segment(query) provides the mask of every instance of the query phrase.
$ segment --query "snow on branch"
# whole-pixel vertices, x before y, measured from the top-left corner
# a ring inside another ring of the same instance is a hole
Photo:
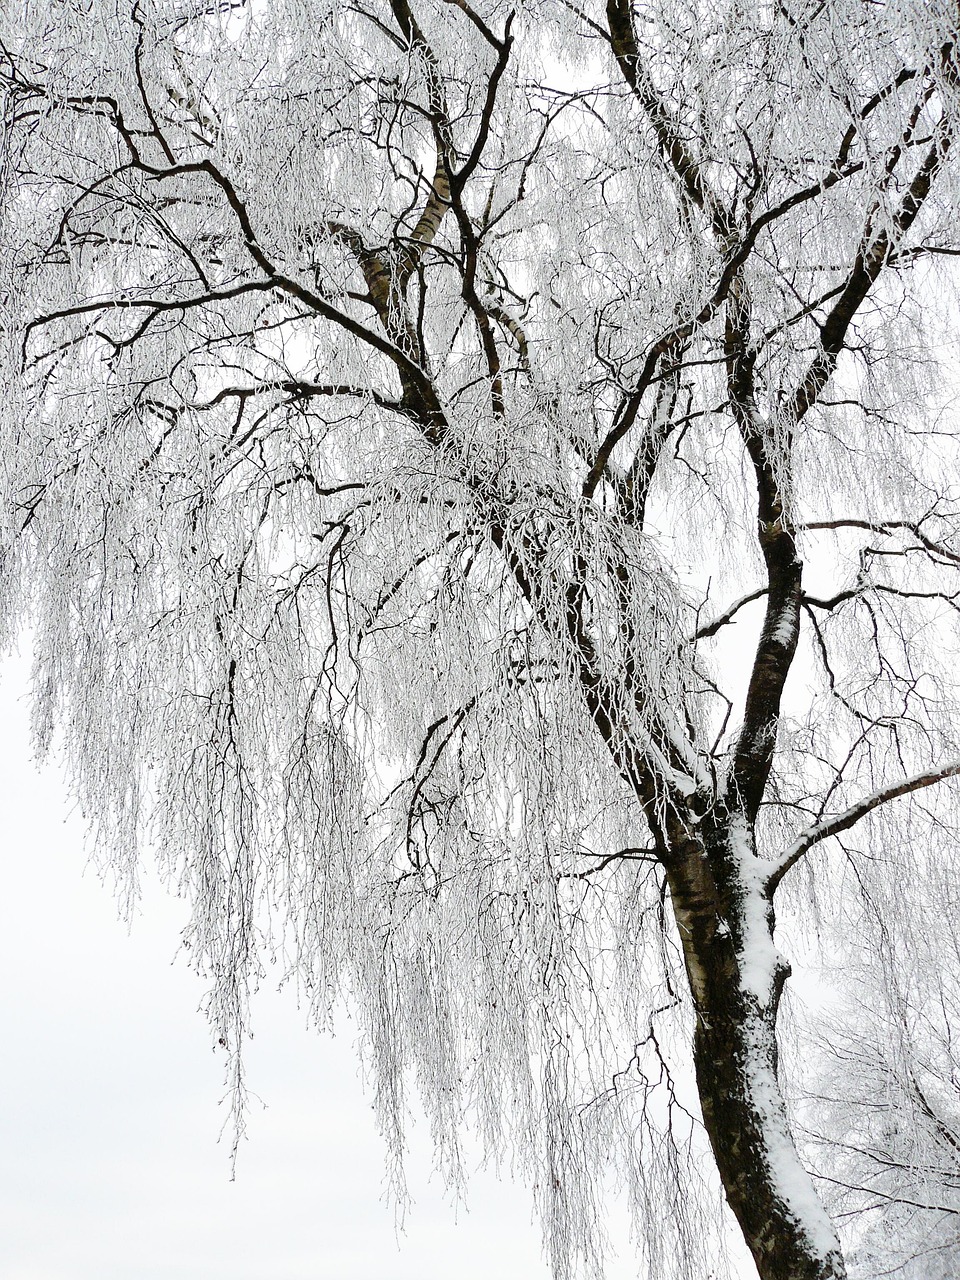
[[[939,769],[925,772],[878,790],[866,796],[840,814],[834,817],[815,824],[799,835],[780,857],[768,881],[771,891],[776,888],[786,874],[812,846],[824,840],[849,829],[869,813],[887,802],[938,783],[960,774],[960,761],[954,761]]]

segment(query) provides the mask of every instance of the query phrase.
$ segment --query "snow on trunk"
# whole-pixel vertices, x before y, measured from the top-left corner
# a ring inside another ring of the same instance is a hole
[[[753,832],[742,815],[729,815],[706,849],[692,844],[680,857],[670,886],[696,1008],[694,1047],[698,1085],[705,1124],[727,1197],[753,1255],[762,1280],[843,1280],[846,1274],[836,1234],[794,1145],[779,1084],[776,1021],[781,992],[790,968],[773,943],[774,915],[767,880],[771,866],[756,857]]]

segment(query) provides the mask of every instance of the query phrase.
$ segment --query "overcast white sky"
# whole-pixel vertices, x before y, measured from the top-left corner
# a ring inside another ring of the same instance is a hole
[[[197,1007],[204,988],[175,955],[185,907],[157,889],[148,894],[130,937],[92,869],[84,875],[83,826],[54,767],[38,772],[29,752],[26,663],[9,658],[0,665],[0,806],[4,869],[0,915],[0,1280],[415,1280],[547,1280],[527,1193],[481,1173],[473,1183],[469,1213],[453,1215],[422,1149],[412,1163],[411,1183],[417,1200],[399,1249],[391,1209],[382,1198],[382,1149],[358,1079],[349,1026],[335,1042],[308,1032],[291,1000],[266,992],[257,1004],[249,1064],[250,1083],[269,1105],[253,1115],[234,1183],[229,1182],[228,1151],[218,1143],[222,1070]],[[609,1269],[610,1280],[637,1277],[636,1265],[625,1254]]]

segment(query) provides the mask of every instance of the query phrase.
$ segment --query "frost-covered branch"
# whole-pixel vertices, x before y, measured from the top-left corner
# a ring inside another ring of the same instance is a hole
[[[776,887],[791,868],[815,845],[852,827],[864,817],[886,803],[956,776],[960,775],[960,762],[955,761],[938,769],[926,771],[871,793],[841,813],[816,824],[800,834],[779,856],[770,874],[769,881],[771,889]]]

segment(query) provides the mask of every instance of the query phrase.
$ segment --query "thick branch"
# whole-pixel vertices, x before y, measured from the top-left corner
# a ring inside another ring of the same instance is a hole
[[[821,349],[815,357],[794,396],[791,407],[792,421],[799,422],[816,402],[833,373],[846,342],[848,331],[859,309],[884,268],[918,217],[948,156],[953,138],[952,124],[945,114],[939,122],[933,142],[902,199],[889,227],[875,231],[872,216],[868,217],[857,254],[842,291],[821,328]],[[947,49],[944,53],[945,64],[953,56]]]
[[[768,879],[768,886],[771,892],[776,888],[789,870],[815,845],[823,840],[849,829],[875,809],[892,800],[936,784],[947,779],[960,775],[960,761],[954,761],[938,769],[924,772],[872,793],[859,801],[840,814],[816,824],[800,834],[778,859]]]
[[[731,623],[736,614],[745,606],[765,596],[768,591],[768,587],[761,587],[741,597],[732,604],[708,624],[700,628],[690,637],[690,641],[694,642],[714,636],[723,627]]]
[[[643,108],[651,124],[659,146],[688,199],[708,215],[715,233],[722,242],[727,240],[733,229],[731,217],[708,186],[698,162],[682,139],[679,129],[652,83],[638,49],[629,0],[607,0],[606,12],[611,44],[615,58],[625,80]]]
[[[798,643],[802,568],[797,552],[795,536],[781,484],[789,472],[790,443],[776,440],[774,426],[758,411],[756,387],[756,352],[750,341],[752,305],[746,282],[739,276],[732,284],[727,301],[724,341],[730,407],[754,471],[757,488],[757,538],[767,572],[765,616],[755,653],[745,699],[743,722],[737,740],[727,789],[733,805],[742,804],[751,821],[757,815],[772,765],[782,695]]]
[[[793,193],[754,220],[733,247],[732,231],[725,246],[728,251],[714,290],[697,314],[660,337],[648,350],[634,390],[624,399],[613,425],[602,442],[583,486],[584,496],[590,497],[603,477],[614,448],[633,427],[643,399],[662,362],[679,360],[694,334],[714,318],[729,296],[762,231],[777,220],[863,168],[862,162],[830,171],[819,181]],[[830,295],[844,291],[841,287],[831,291]]]
[[[920,542],[923,548],[931,553],[960,564],[960,554],[935,541],[922,532],[921,523],[900,520],[878,521],[874,522],[855,518],[841,518],[832,520],[805,522],[798,528],[806,531],[833,530],[848,528],[880,533],[908,532]]]

